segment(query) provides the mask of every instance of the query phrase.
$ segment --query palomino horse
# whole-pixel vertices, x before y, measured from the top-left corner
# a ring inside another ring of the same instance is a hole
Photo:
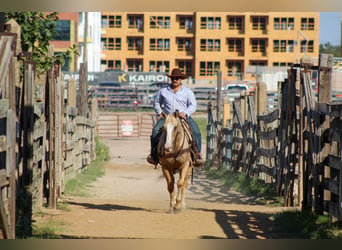
[[[192,170],[191,143],[190,143],[192,136],[190,130],[186,121],[178,116],[178,111],[168,115],[164,114],[165,121],[161,133],[158,145],[159,158],[159,162],[162,168],[162,172],[166,179],[168,191],[170,196],[170,208],[169,212],[181,210],[182,206],[185,207],[185,192],[187,188],[189,176],[192,176]],[[177,182],[178,191],[175,198],[175,179],[174,174],[179,171],[179,178]]]

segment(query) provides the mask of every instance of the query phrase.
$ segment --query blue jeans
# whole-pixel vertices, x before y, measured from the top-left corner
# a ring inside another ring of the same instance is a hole
[[[157,136],[159,131],[162,127],[166,119],[162,118],[154,125],[152,132],[151,138],[151,153],[152,157],[155,157],[157,154]],[[196,122],[190,117],[189,118],[188,116],[187,121],[192,132],[196,147],[199,153],[200,151],[201,153],[201,133],[199,128]]]

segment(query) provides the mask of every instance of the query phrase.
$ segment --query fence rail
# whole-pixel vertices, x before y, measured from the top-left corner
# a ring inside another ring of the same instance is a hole
[[[284,206],[300,206],[304,209],[311,209],[320,214],[326,212],[338,220],[342,222],[342,152],[341,148],[342,136],[342,102],[339,102],[339,94],[331,90],[330,65],[331,59],[329,55],[321,55],[319,66],[314,66],[304,59],[300,64],[295,64],[288,72],[288,78],[283,82],[279,83],[279,90],[276,95],[267,93],[263,83],[257,83],[257,89],[255,94],[243,94],[233,102],[233,116],[232,123],[225,127],[212,106],[208,108],[207,158],[213,162],[232,171],[239,171],[253,178],[258,178],[273,185],[278,194],[284,197]],[[318,95],[311,89],[311,71],[318,69],[320,73],[319,90]],[[270,102],[266,96],[276,96],[274,107],[269,107]],[[267,99],[268,103],[262,101]]]
[[[67,103],[60,93],[64,93],[64,81],[60,67],[54,67],[48,70],[43,76],[37,77],[34,69],[35,63],[27,57],[21,63],[17,60],[21,51],[19,47],[13,46],[20,37],[20,27],[13,20],[6,27],[5,32],[0,34],[0,238],[11,239],[16,238],[16,227],[22,231],[25,236],[30,236],[32,232],[32,214],[40,208],[45,202],[49,208],[56,208],[58,199],[63,191],[66,180],[74,174],[88,167],[91,161],[95,159],[96,103],[91,104],[92,108],[89,115],[88,108],[88,96],[82,92],[88,87],[81,87],[77,95],[76,90],[76,84],[74,80],[69,81],[67,92],[68,96]],[[82,70],[81,75],[80,86],[86,86],[86,71]],[[23,65],[23,80],[20,80],[20,69]],[[11,33],[12,29],[17,31],[16,35]],[[80,68],[85,68],[84,63]]]

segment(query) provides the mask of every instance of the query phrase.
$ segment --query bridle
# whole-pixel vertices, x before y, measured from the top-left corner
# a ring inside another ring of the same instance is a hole
[[[190,137],[189,133],[186,132],[189,131],[189,126],[185,120],[183,122],[180,118],[176,118],[181,125],[182,127],[182,131],[180,132],[178,128],[177,133],[178,134],[174,137],[176,138],[179,133],[183,133],[183,137],[181,145],[181,150],[174,152],[166,153],[164,149],[160,156],[162,158],[177,158],[181,155],[188,152],[191,152],[190,143]],[[187,139],[189,143],[189,147],[184,149],[185,141]]]

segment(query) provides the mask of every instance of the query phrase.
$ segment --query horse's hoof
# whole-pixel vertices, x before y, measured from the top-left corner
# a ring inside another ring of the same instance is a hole
[[[169,214],[173,214],[174,213],[174,209],[172,208],[171,208],[166,212]]]
[[[182,210],[181,206],[180,208],[176,208],[175,206],[174,210],[174,214],[175,212],[176,214],[181,212]]]

